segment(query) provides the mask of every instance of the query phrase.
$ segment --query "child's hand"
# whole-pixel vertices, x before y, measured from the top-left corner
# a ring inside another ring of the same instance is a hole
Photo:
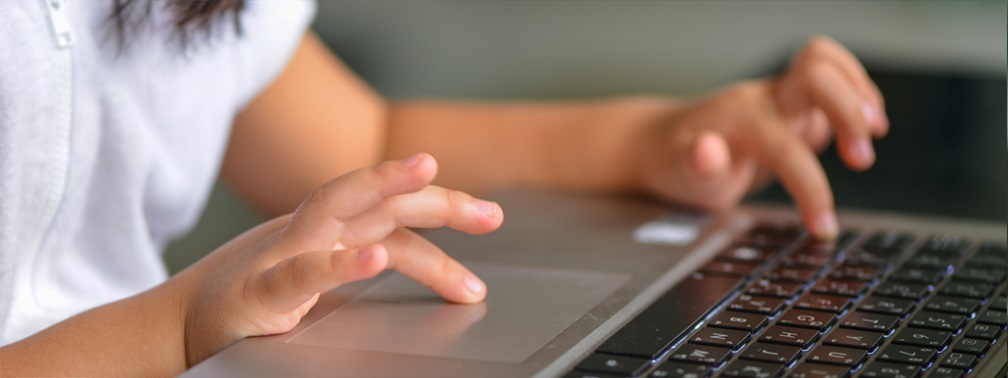
[[[850,169],[863,170],[872,166],[875,157],[871,140],[886,135],[888,128],[882,96],[863,68],[850,52],[829,38],[819,37],[810,41],[792,61],[788,70],[778,79],[739,83],[709,98],[684,107],[646,132],[642,159],[644,186],[668,199],[709,209],[721,209],[734,205],[755,186],[765,182],[764,168],[776,176],[792,196],[806,226],[819,237],[833,237],[837,231],[832,193],[816,154],[827,146],[835,132],[837,136],[839,156]],[[668,162],[678,165],[669,170]]]
[[[282,333],[291,330],[317,301],[320,294],[343,283],[369,278],[390,267],[429,287],[449,301],[465,303],[479,302],[486,296],[486,287],[477,277],[434,245],[407,228],[449,227],[470,233],[486,233],[498,228],[504,218],[501,209],[494,203],[478,200],[466,194],[429,185],[437,170],[437,164],[430,155],[420,154],[402,161],[386,162],[374,167],[351,172],[328,183],[311,194],[293,214],[267,222],[243,234],[170,280],[168,285],[181,285],[183,314],[187,362],[190,366],[244,337]]]

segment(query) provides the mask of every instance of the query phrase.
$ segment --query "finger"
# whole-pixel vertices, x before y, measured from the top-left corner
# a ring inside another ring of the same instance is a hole
[[[486,295],[486,285],[474,274],[457,261],[453,259],[432,243],[415,233],[406,229],[398,229],[381,243],[388,248],[389,254],[388,267],[428,287],[433,291],[449,301],[459,303],[474,303],[482,301]]]
[[[355,250],[328,250],[304,253],[284,260],[261,274],[253,286],[260,301],[268,310],[276,312],[290,311],[298,308],[318,295],[342,284],[372,277],[384,270],[388,263],[388,252],[380,243]]]
[[[284,234],[287,238],[306,243],[297,246],[301,249],[331,249],[341,238],[345,221],[378,205],[391,196],[418,191],[428,185],[435,176],[437,169],[436,161],[428,154],[418,154],[400,161],[388,161],[375,166],[354,171],[329,182],[313,192],[305,199],[293,215]]]
[[[840,156],[848,167],[858,170],[868,169],[874,162],[875,156],[871,141],[869,128],[863,116],[862,108],[857,95],[847,80],[831,65],[818,65],[809,69],[811,78],[807,82],[807,88],[816,106],[824,112],[836,129]]]
[[[830,239],[836,236],[837,226],[832,193],[822,167],[812,149],[796,135],[783,127],[773,119],[757,119],[754,127],[748,128],[747,138],[743,138],[749,150],[765,165],[775,173],[784,187],[791,195],[806,226],[814,236]]]
[[[345,247],[353,247],[382,240],[398,228],[408,227],[413,228],[432,228],[447,227],[473,234],[480,234],[496,230],[503,221],[503,214],[499,206],[495,203],[474,198],[466,193],[435,186],[429,186],[418,192],[390,197],[379,206],[348,220],[341,242]]]
[[[818,36],[811,39],[806,48],[808,59],[816,59],[833,64],[847,79],[861,96],[863,100],[861,104],[862,114],[870,128],[873,136],[878,137],[884,136],[888,130],[888,121],[885,115],[884,99],[879,89],[871,79],[864,67],[856,57],[846,48],[831,38],[823,36]]]

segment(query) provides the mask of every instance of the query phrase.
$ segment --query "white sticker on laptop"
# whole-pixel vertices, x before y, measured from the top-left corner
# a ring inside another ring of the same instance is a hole
[[[673,213],[642,225],[637,228],[634,233],[634,240],[639,243],[646,244],[656,244],[680,246],[689,244],[696,240],[699,235],[703,225],[707,224],[710,218],[706,215],[682,213]]]

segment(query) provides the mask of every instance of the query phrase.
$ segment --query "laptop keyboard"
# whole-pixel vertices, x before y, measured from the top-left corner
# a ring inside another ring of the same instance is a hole
[[[639,314],[575,367],[567,376],[732,377],[967,377],[1005,341],[1008,300],[1005,281],[1008,270],[1008,252],[1005,245],[944,235],[921,235],[890,231],[864,235],[854,231],[842,232],[835,242],[826,243],[810,240],[798,226],[759,224]]]

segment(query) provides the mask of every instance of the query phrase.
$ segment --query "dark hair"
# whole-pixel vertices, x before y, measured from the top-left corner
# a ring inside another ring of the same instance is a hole
[[[183,48],[187,47],[191,39],[195,37],[205,37],[214,34],[220,20],[229,17],[237,34],[241,35],[242,31],[239,16],[245,5],[245,0],[170,0],[172,1],[157,2],[174,15],[175,37]],[[150,17],[155,1],[114,0],[112,11],[107,20],[113,23],[116,41],[120,50],[124,49],[128,43],[128,36],[136,32]]]

